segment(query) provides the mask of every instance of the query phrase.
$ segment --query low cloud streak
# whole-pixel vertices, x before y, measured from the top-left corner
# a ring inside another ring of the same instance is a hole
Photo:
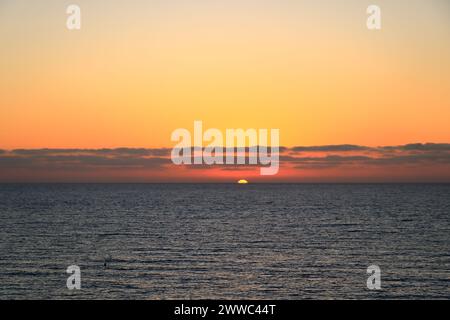
[[[233,179],[244,171],[256,171],[260,167],[255,165],[229,166],[225,165],[215,166],[175,166],[170,159],[171,148],[117,148],[113,149],[28,149],[0,150],[0,182],[33,181],[61,181],[65,182],[78,181],[159,181],[176,182],[178,177],[184,181],[210,181]],[[362,176],[367,175],[367,180],[371,181],[371,175],[377,175],[377,179],[387,178],[403,173],[401,177],[413,180],[440,181],[450,182],[450,144],[418,143],[405,145],[372,147],[355,145],[298,146],[290,148],[280,147],[280,165],[283,172],[278,177],[273,177],[274,181],[305,181],[305,177],[314,177],[327,181],[339,176],[339,180],[353,180],[355,174]]]

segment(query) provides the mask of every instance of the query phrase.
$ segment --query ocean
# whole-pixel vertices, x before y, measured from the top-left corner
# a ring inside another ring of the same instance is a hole
[[[0,299],[450,299],[450,184],[122,184],[0,184]],[[81,269],[81,290],[68,290],[66,268],[75,264]],[[380,266],[381,290],[367,289],[367,268],[372,265]]]

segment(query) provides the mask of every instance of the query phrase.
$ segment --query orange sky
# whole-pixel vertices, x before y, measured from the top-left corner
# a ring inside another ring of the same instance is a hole
[[[67,1],[6,1],[0,3],[0,37],[2,44],[0,55],[0,149],[66,148],[173,147],[169,134],[178,127],[192,129],[193,120],[202,120],[206,128],[279,128],[281,146],[353,144],[371,146],[400,145],[419,142],[445,143],[450,141],[450,6],[446,0],[375,1],[382,7],[382,31],[369,31],[366,27],[366,7],[374,1],[258,1],[254,0],[230,1],[96,1],[78,0],[82,14],[82,29],[70,32],[65,26]]]

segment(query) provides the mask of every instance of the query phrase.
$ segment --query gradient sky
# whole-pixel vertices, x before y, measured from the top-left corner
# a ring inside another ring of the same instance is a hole
[[[288,147],[350,144],[369,146],[398,146],[413,143],[450,143],[450,3],[446,0],[346,0],[342,1],[246,0],[213,1],[201,0],[122,1],[104,0],[50,1],[0,0],[0,149],[70,148],[93,149],[125,147],[166,148],[173,146],[169,135],[177,128],[192,128],[193,120],[202,120],[206,128],[280,128],[281,145]],[[382,31],[369,31],[366,27],[366,9],[369,4],[378,4],[382,10]],[[80,5],[82,12],[82,27],[80,31],[66,30],[66,7],[73,3]]]

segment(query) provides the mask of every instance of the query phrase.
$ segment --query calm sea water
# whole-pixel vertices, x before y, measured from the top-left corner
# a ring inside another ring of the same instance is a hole
[[[151,184],[31,184],[27,185],[0,185],[0,299],[68,299],[72,298],[141,299],[214,299],[313,299],[450,298],[450,185],[417,184],[365,185],[228,185]],[[382,290],[376,292],[367,290],[367,267],[374,264],[381,268]],[[68,265],[78,265],[81,269],[82,290],[69,291],[66,286]]]

